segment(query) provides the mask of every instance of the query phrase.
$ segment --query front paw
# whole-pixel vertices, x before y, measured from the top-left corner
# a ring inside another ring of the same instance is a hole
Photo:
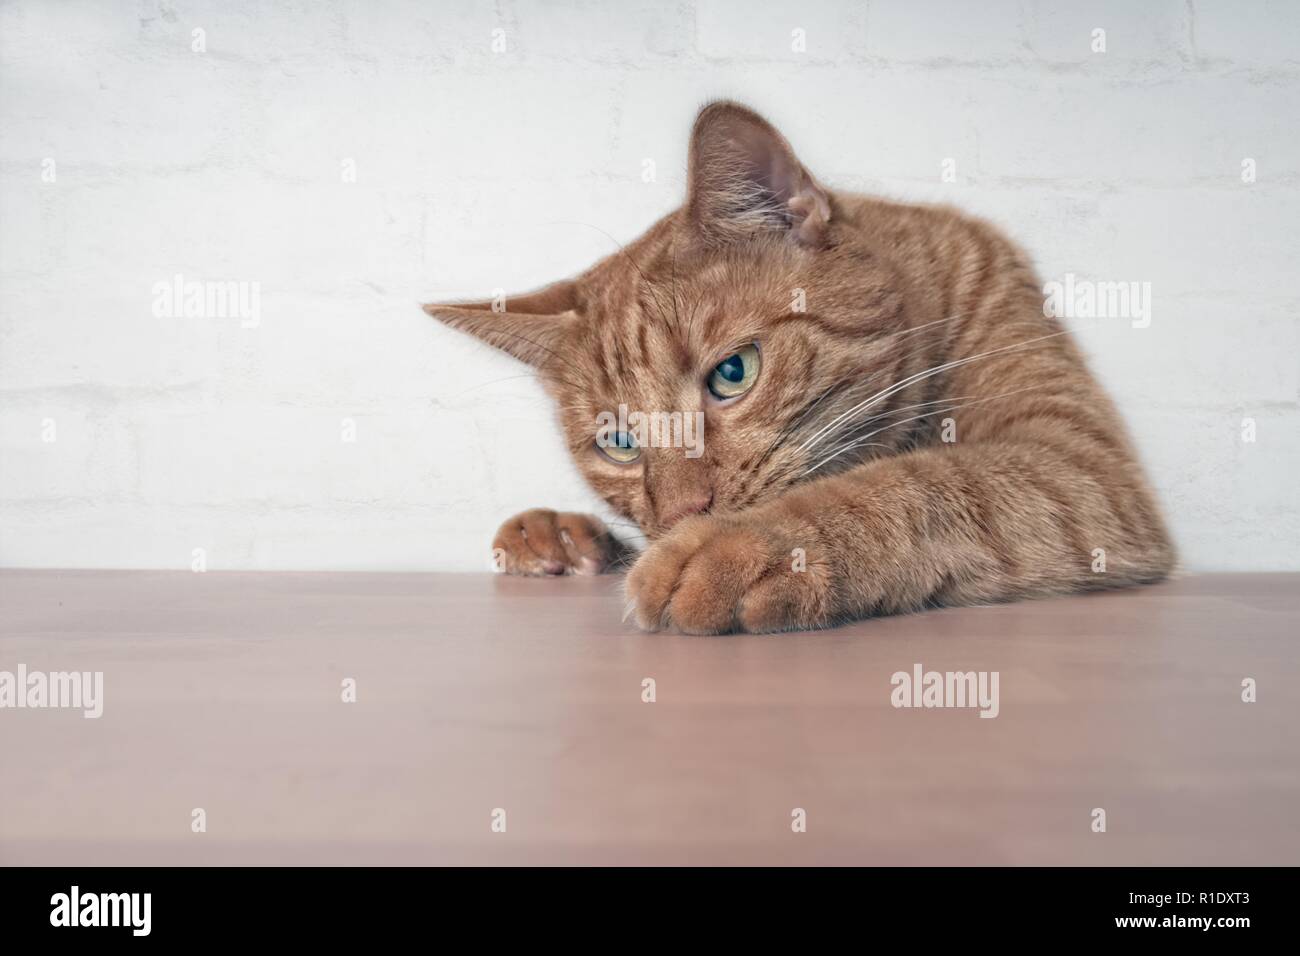
[[[592,515],[556,512],[548,509],[533,509],[515,516],[503,523],[493,542],[492,566],[497,572],[527,576],[556,576],[570,574],[601,574],[626,555],[624,547],[607,529],[600,519]]]
[[[735,631],[764,632],[823,627],[832,621],[833,575],[814,529],[795,521],[741,515],[692,517],[683,522],[642,554],[627,579],[627,591],[638,626],[646,630],[675,629],[692,634],[711,634]]]

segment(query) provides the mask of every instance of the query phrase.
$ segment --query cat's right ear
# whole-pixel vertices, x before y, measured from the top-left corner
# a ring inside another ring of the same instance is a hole
[[[518,297],[502,296],[481,302],[433,303],[422,306],[425,312],[452,327],[470,334],[535,367],[540,367],[556,354],[577,318],[577,291],[575,281],[564,281]]]
[[[813,249],[828,245],[832,209],[829,194],[801,163],[786,139],[767,120],[746,107],[726,100],[709,104],[698,115],[690,138],[687,213],[698,234],[711,244],[726,243],[763,233],[785,233],[797,244]]]

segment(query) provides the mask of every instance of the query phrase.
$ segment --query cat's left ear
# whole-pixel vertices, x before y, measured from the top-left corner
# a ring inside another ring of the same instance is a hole
[[[787,140],[766,120],[753,111],[734,102],[722,101],[707,105],[698,116],[692,132],[689,155],[689,193],[686,210],[693,225],[706,240],[720,243],[746,238],[765,231],[785,230],[796,243],[816,249],[827,245],[831,214],[830,196],[799,161]]]
[[[556,356],[577,318],[577,283],[566,280],[525,295],[475,302],[426,304],[422,307],[426,313],[457,329],[467,332],[533,366],[540,367]]]

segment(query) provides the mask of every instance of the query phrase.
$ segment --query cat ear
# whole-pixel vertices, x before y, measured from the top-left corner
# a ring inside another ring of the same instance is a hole
[[[540,366],[555,355],[577,316],[576,282],[564,281],[518,297],[501,297],[488,301],[468,303],[427,304],[423,306],[424,311],[454,328],[467,332],[533,366]]]
[[[696,119],[690,142],[688,217],[708,241],[725,242],[772,230],[786,230],[797,243],[815,248],[826,245],[831,215],[829,195],[800,163],[786,139],[762,117],[737,103],[722,101],[707,105]]]

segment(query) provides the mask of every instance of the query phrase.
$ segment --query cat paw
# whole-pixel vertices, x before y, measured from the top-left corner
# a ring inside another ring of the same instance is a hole
[[[829,566],[808,556],[825,553],[818,544],[815,530],[796,522],[766,521],[742,516],[699,516],[683,521],[642,555],[628,576],[626,589],[637,624],[644,630],[676,629],[688,634],[713,634],[733,631],[766,632],[820,627],[832,623],[831,600],[833,591]]]
[[[613,537],[599,518],[587,514],[557,512],[549,509],[532,509],[515,516],[503,523],[494,538],[492,557],[494,569],[502,573],[529,576],[590,575],[602,573],[625,554],[623,546]]]

